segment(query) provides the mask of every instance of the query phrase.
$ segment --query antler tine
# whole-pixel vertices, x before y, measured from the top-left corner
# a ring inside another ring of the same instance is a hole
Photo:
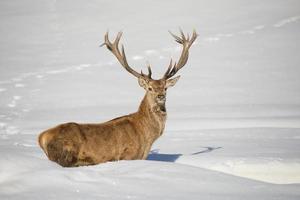
[[[181,28],[180,29],[181,36],[183,41],[187,41],[186,40],[185,36]]]
[[[163,77],[165,79],[171,78],[173,76],[186,64],[188,59],[189,53],[189,49],[193,43],[196,39],[197,38],[197,34],[195,30],[193,30],[193,35],[192,33],[191,39],[188,33],[186,37],[181,29],[180,30],[181,37],[178,36],[174,34],[169,31],[171,35],[175,38],[175,41],[183,45],[181,55],[177,63],[177,64],[172,65],[172,60],[171,58],[170,64],[166,72]]]
[[[107,31],[104,37],[104,43],[99,46],[103,46],[105,45],[116,57],[122,66],[130,73],[136,77],[139,78],[144,75],[137,72],[129,66],[127,61],[125,52],[123,44],[121,47],[121,53],[119,47],[119,42],[121,38],[122,34],[122,31],[118,32],[117,36],[113,43],[109,41],[108,32],[109,31]]]
[[[196,39],[198,35],[195,29],[193,29],[193,32],[192,37],[190,41],[190,47],[192,44]]]
[[[144,77],[148,77],[146,78],[152,79],[151,76],[152,76],[152,72],[151,67],[148,61],[147,63],[148,75],[144,74],[142,70],[141,71],[141,75]]]
[[[173,65],[172,61],[173,62],[171,57],[170,63],[167,70],[164,75],[165,78],[169,73],[171,70],[173,66]]]
[[[99,46],[101,47],[105,45],[107,46],[107,48],[111,45],[106,45],[111,43],[109,42],[108,37],[108,31],[107,31],[104,36],[104,42],[100,45]]]
[[[151,67],[149,62],[147,62],[148,74],[148,78],[151,78],[152,74],[152,72]]]
[[[176,35],[174,34],[170,31],[169,32],[175,39],[175,41],[181,44],[182,44],[182,39]]]
[[[116,46],[117,47],[118,47],[120,39],[121,39],[123,32],[121,31],[119,32],[118,32],[117,36],[114,42],[114,43]]]

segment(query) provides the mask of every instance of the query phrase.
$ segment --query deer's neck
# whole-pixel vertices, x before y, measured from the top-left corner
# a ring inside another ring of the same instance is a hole
[[[154,139],[154,140],[161,135],[165,127],[165,124],[167,116],[166,110],[164,106],[159,105],[154,101],[151,98],[150,94],[146,93],[139,107],[137,114],[141,123],[147,132],[147,134],[153,135]]]

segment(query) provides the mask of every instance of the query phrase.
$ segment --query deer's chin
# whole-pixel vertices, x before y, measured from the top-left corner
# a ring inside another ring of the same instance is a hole
[[[158,105],[159,111],[165,113],[166,112],[165,101],[160,103],[158,101]]]
[[[160,107],[160,111],[163,113],[166,113],[166,108],[164,107]]]

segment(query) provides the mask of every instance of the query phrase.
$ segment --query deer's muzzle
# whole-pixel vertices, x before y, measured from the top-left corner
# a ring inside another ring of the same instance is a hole
[[[158,95],[156,99],[158,104],[160,105],[164,105],[166,100],[166,96],[164,95]]]

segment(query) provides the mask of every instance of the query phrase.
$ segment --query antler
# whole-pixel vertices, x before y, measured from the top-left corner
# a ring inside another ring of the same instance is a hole
[[[176,42],[183,45],[183,47],[181,55],[178,62],[173,64],[172,58],[171,60],[168,68],[163,77],[163,79],[168,79],[175,75],[187,62],[189,54],[189,49],[198,36],[195,30],[193,30],[193,33],[191,39],[187,33],[187,38],[182,31],[180,29],[181,37],[177,36],[169,31],[170,34],[174,37]]]
[[[118,32],[117,36],[113,43],[109,41],[108,34],[108,32],[107,31],[104,37],[105,40],[103,44],[100,45],[101,47],[105,45],[116,57],[120,63],[127,71],[135,76],[135,77],[140,78],[140,77],[147,78],[151,79],[152,72],[149,63],[148,66],[148,75],[143,74],[143,72],[139,73],[137,72],[129,66],[126,57],[124,48],[123,44],[121,47],[121,51],[120,52],[119,46],[119,42],[121,38],[122,34],[121,30],[120,32]]]

